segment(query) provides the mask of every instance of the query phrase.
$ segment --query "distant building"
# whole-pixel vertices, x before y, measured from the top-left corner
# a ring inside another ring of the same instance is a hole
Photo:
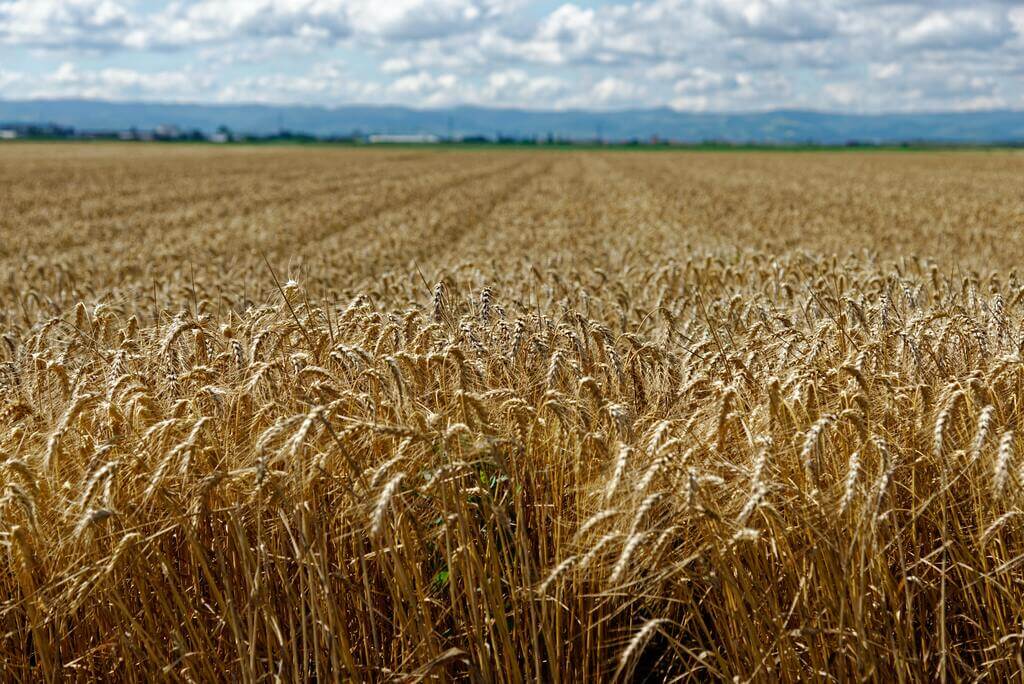
[[[441,142],[439,136],[431,134],[377,134],[368,136],[368,142],[372,144],[388,143],[393,144],[429,144]]]
[[[220,132],[209,135],[209,141],[213,143],[223,144],[230,142],[230,136],[228,133]]]
[[[157,139],[170,140],[174,140],[182,137],[181,131],[176,125],[158,125],[153,132],[153,134]]]
[[[18,138],[18,131],[11,129],[0,129],[0,140],[13,140]]]

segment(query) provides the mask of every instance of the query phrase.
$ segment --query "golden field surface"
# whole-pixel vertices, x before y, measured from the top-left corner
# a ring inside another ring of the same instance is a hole
[[[113,679],[131,681],[595,681],[1010,680],[1024,676],[1024,460],[1021,429],[1024,368],[1024,155],[1011,152],[722,153],[6,144],[0,148],[0,678],[6,681]]]

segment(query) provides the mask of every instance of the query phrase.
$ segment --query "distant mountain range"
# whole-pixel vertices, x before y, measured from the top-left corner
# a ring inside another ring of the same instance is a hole
[[[664,108],[605,111],[543,111],[465,106],[439,109],[418,109],[396,106],[342,106],[338,107],[146,103],[63,99],[57,100],[0,101],[0,123],[50,123],[85,130],[153,129],[164,124],[211,133],[223,125],[238,133],[265,135],[284,129],[321,136],[344,135],[357,131],[363,134],[414,134],[546,137],[619,140],[660,138],[687,142],[716,141],[732,142],[845,144],[852,141],[885,143],[913,141],[979,143],[1024,141],[1024,111],[1002,110],[958,112],[875,114],[850,114],[795,110],[781,110],[751,113],[690,113]]]

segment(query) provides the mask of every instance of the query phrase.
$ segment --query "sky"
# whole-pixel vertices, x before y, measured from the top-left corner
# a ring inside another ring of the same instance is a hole
[[[1024,108],[1024,0],[663,0],[558,2],[515,0],[0,0],[0,99],[74,97],[138,101],[338,105],[364,103],[438,107],[462,104],[539,109],[612,109],[666,107],[687,111],[757,111],[780,108],[805,108],[829,111],[878,112]]]

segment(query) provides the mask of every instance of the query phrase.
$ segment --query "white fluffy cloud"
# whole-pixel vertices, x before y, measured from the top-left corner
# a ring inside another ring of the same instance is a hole
[[[564,81],[556,77],[546,76],[532,77],[522,69],[510,69],[489,74],[480,95],[477,99],[480,103],[513,105],[546,99],[550,101],[560,98],[569,92],[569,85]]]
[[[353,26],[362,33],[383,38],[402,41],[441,38],[473,30],[501,18],[505,9],[502,3],[495,0],[385,0],[351,0],[346,4]]]
[[[136,19],[125,5],[115,0],[0,0],[0,42],[17,45],[58,47],[70,44],[81,48],[106,49],[125,44],[131,35]]]
[[[705,0],[700,3],[705,12],[730,35],[785,41],[822,39],[832,35],[836,30],[839,16],[830,3],[817,2],[813,0]]]
[[[590,91],[593,101],[601,105],[618,104],[625,104],[638,103],[646,94],[646,88],[642,85],[635,82],[615,77],[605,77],[595,84]]]
[[[540,4],[527,0],[178,0],[154,9],[135,0],[0,0],[0,66],[0,97],[32,97],[40,93],[119,98],[273,101],[336,104],[347,102],[393,102],[422,106],[464,103],[545,108],[667,106],[698,109],[761,109],[784,106],[866,110],[959,108],[986,106],[1024,107],[1024,8],[1019,0],[615,0],[594,5],[577,0]]]
[[[998,47],[1013,37],[1014,33],[1013,24],[1008,13],[994,9],[989,10],[977,9],[930,12],[911,25],[901,30],[898,34],[899,43],[916,47],[946,49],[969,48],[985,49]]]
[[[189,71],[168,70],[144,72],[129,68],[113,67],[91,70],[82,69],[70,62],[65,62],[51,72],[31,78],[24,74],[8,74],[8,83],[16,86],[30,97],[71,97],[132,100],[157,98],[170,101],[184,101],[209,92],[216,82],[211,76]],[[0,72],[0,86],[5,81]]]
[[[159,14],[146,33],[143,42],[149,45],[167,47],[201,44],[221,44],[247,40],[288,39],[318,42],[342,39],[352,34],[349,19],[343,0],[200,0],[189,3],[175,3]]]
[[[245,39],[287,38],[310,42],[329,43],[353,37],[380,42],[405,42],[449,37],[477,29],[503,17],[504,5],[495,0],[193,0],[172,4],[158,15],[158,20],[144,35],[145,44],[165,47],[182,46],[199,43],[222,43]]]

